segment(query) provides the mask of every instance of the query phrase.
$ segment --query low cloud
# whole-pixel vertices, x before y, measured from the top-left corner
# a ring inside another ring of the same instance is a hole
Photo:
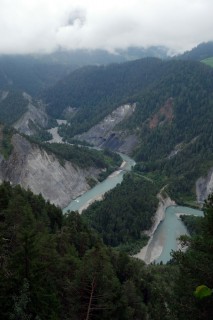
[[[201,42],[213,40],[213,21],[212,17],[213,7],[213,0],[130,0],[132,1],[109,0],[104,5],[101,1],[87,0],[6,0],[0,0],[0,53],[46,53],[54,51],[58,48],[71,49],[106,49],[110,51],[116,51],[116,49],[124,49],[130,46],[141,46],[146,47],[152,45],[164,45],[177,52],[180,52],[191,48]]]

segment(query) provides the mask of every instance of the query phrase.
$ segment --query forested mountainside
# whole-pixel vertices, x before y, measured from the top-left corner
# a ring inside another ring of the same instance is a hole
[[[73,212],[63,215],[60,209],[44,201],[43,197],[33,195],[31,191],[25,191],[18,186],[12,187],[7,183],[0,185],[0,257],[1,261],[0,276],[0,302],[1,306],[0,313],[1,319],[44,319],[48,320],[71,319],[113,319],[117,320],[152,319],[184,320],[192,318],[196,320],[208,320],[212,318],[212,299],[211,288],[213,288],[213,254],[212,249],[213,229],[213,196],[209,197],[204,209],[205,215],[201,222],[202,230],[193,238],[182,238],[183,242],[189,244],[189,249],[184,253],[178,250],[174,255],[173,265],[161,266],[145,266],[144,263],[103,245],[99,237],[87,227],[78,214]],[[194,293],[197,287],[202,285],[203,292],[199,289],[195,297]]]
[[[163,47],[151,47],[146,49],[144,48],[131,47],[126,50],[120,50],[114,53],[110,53],[104,50],[83,50],[65,51],[59,50],[50,54],[20,55],[0,55],[0,89],[9,90],[17,90],[24,91],[33,96],[38,96],[41,92],[43,90],[53,85],[58,81],[74,70],[87,65],[102,65],[128,61],[150,56],[152,57],[167,58],[168,49]]]
[[[101,135],[102,120],[114,122],[113,116],[105,117],[115,110],[124,110],[125,104],[131,111],[112,127],[126,137],[135,137],[131,155],[138,161],[132,173],[124,177],[123,183],[105,195],[103,202],[96,202],[83,213],[83,218],[73,211],[63,215],[61,210],[43,199],[41,193],[52,202],[62,207],[120,166],[121,158],[107,150],[101,152],[64,144],[38,143],[38,137],[25,137],[9,127],[0,125],[0,180],[12,181],[13,187],[6,181],[0,187],[0,319],[60,320],[106,319],[125,320],[149,319],[182,320],[189,319],[208,320],[213,318],[212,304],[213,274],[213,195],[204,203],[204,218],[196,219],[182,218],[192,233],[192,237],[182,237],[181,244],[189,246],[187,252],[177,251],[172,254],[172,260],[166,265],[146,265],[141,261],[127,256],[123,251],[132,253],[146,243],[147,239],[144,232],[152,225],[158,201],[156,196],[161,188],[179,203],[192,203],[197,178],[206,174],[213,165],[213,135],[212,130],[213,108],[213,70],[199,62],[171,60],[167,61],[149,58],[123,64],[98,67],[86,67],[75,71],[44,94],[49,116],[67,118],[70,123],[61,127],[61,133],[71,140],[75,134],[82,133],[98,123]],[[2,90],[0,97],[0,120],[19,129],[28,118],[27,113],[37,111],[39,107],[31,97],[22,94],[22,90],[35,94],[48,85],[49,72],[42,76],[43,69],[38,77],[30,62],[19,83],[15,67],[10,74],[0,70],[0,82]],[[48,123],[49,119],[43,107],[44,117]],[[20,88],[21,93],[10,89]],[[34,128],[31,121],[29,128]]]
[[[44,104],[40,101],[34,99],[26,93],[20,91],[8,90],[0,90],[0,122],[8,126],[12,126],[20,132],[28,135],[32,135],[36,138],[40,140],[50,140],[52,136],[46,129],[50,126],[56,121],[50,118],[46,113]]]
[[[28,101],[21,92],[15,91],[2,91],[4,90],[0,91],[0,121],[8,125],[14,124],[23,114],[27,111]]]
[[[0,90],[18,90],[23,91],[34,96],[36,96],[44,89],[53,85],[60,79],[73,70],[72,66],[66,66],[62,64],[50,63],[43,63],[31,56],[13,55],[0,55]]]
[[[88,208],[82,214],[89,226],[98,232],[103,239],[104,243],[113,247],[116,247],[123,251],[133,254],[138,252],[146,243],[148,238],[143,231],[149,230],[153,223],[153,218],[157,209],[158,203],[157,197],[156,197],[158,190],[155,184],[151,181],[145,179],[141,176],[134,173],[126,175],[122,183],[104,195],[104,199],[101,201],[97,201]]]
[[[163,71],[164,64],[161,60],[152,58],[145,58],[145,59],[119,64],[115,64],[107,66],[92,66],[86,67],[76,70],[59,82],[51,89],[44,94],[45,101],[49,104],[47,109],[50,114],[58,117],[63,114],[64,110],[68,107],[77,108],[78,112],[75,116],[75,120],[76,124],[74,133],[77,133],[90,127],[97,122],[116,107],[125,102],[130,97],[154,81]],[[85,128],[81,127],[81,122],[85,123]],[[77,130],[77,123],[81,128]],[[84,119],[88,119],[86,124]]]
[[[184,61],[162,61],[158,59],[151,58],[148,58],[122,64],[117,64],[104,67],[88,67],[82,68],[71,73],[68,77],[61,81],[43,96],[48,104],[47,111],[56,117],[63,115],[66,108],[70,107],[71,126],[67,126],[66,131],[71,136],[87,130],[92,126],[104,118],[108,114],[117,107],[125,103],[132,102],[137,102],[140,96],[149,91],[151,96],[153,92],[158,86],[159,100],[163,98],[165,100],[177,94],[180,89],[175,87],[181,85],[180,81],[184,81],[186,95],[188,91],[188,86],[191,86],[190,82],[195,76],[196,82],[200,82],[208,96],[211,91],[206,81],[202,85],[202,80],[206,77],[212,78],[213,71],[198,62]],[[159,93],[162,83],[163,85],[163,92]],[[189,88],[195,91],[197,87]],[[143,112],[149,112],[149,110],[143,110]],[[196,97],[199,99],[199,92]],[[168,94],[170,90],[171,95]]]
[[[213,41],[208,41],[210,42],[205,42],[200,44],[191,50],[189,51],[187,51],[182,54],[177,56],[178,59],[191,60],[195,60],[200,61],[206,59],[210,57],[213,57]]]
[[[199,63],[195,64],[186,62],[182,66],[179,71],[169,75],[159,84],[155,85],[147,93],[137,97],[138,105],[135,111],[129,119],[121,127],[137,133],[140,138],[140,143],[135,151],[135,158],[141,163],[138,167],[140,171],[146,172],[159,173],[166,178],[165,185],[169,180],[171,195],[180,202],[183,196],[186,198],[191,196],[195,186],[196,179],[203,175],[207,175],[208,170],[213,166],[213,134],[212,130],[213,108],[213,70]]]
[[[153,173],[161,179],[162,183],[169,184],[170,193],[179,202],[195,199],[195,182],[202,175],[206,175],[213,164],[213,137],[212,129],[213,109],[213,70],[204,64],[196,61],[180,61],[176,60],[164,61],[158,59],[148,58],[122,64],[103,67],[89,67],[76,70],[52,89],[46,92],[45,99],[49,101],[48,112],[55,116],[64,116],[64,112],[69,105],[70,109],[70,125],[62,125],[59,133],[68,139],[77,133],[86,132],[90,127],[94,126],[90,134],[83,134],[82,139],[94,143],[95,124],[99,122],[103,126],[100,121],[113,110],[124,103],[136,103],[136,107],[133,113],[117,125],[113,130],[113,135],[117,136],[115,132],[123,132],[124,137],[132,136],[136,147],[132,154],[139,163],[136,169],[145,173]],[[95,140],[106,140],[100,128],[100,135]],[[107,139],[106,146],[111,147]],[[115,142],[112,149],[116,150]],[[80,135],[76,136],[81,139]]]

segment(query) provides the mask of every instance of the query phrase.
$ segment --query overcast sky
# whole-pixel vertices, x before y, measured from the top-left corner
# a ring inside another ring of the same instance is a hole
[[[0,0],[0,53],[19,53],[50,52],[55,50],[59,47],[69,49],[77,49],[81,48],[94,49],[100,48],[112,51],[118,48],[125,48],[131,46],[137,46],[164,45],[178,52],[181,52],[191,48],[202,42],[213,40],[213,0],[108,0],[104,1],[98,0]]]

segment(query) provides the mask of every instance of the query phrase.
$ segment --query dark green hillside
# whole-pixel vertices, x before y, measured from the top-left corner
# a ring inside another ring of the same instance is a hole
[[[213,41],[208,41],[210,42],[205,42],[200,44],[191,50],[189,51],[184,52],[182,55],[177,56],[178,59],[191,60],[195,60],[200,61],[213,56]]]
[[[135,100],[139,102],[135,112],[129,120],[123,123],[123,127],[132,130],[139,128],[139,134],[143,137],[141,147],[137,154],[137,160],[154,160],[168,156],[178,143],[190,143],[192,139],[210,134],[211,119],[213,119],[213,71],[201,63],[185,62],[169,62],[170,66],[170,73],[164,77],[147,92],[139,96],[135,96]],[[155,152],[152,152],[154,146]]]
[[[61,210],[47,202],[40,196],[35,196],[29,191],[25,191],[18,186],[13,188],[7,182],[0,186],[0,259],[1,263],[0,274],[0,318],[5,320],[14,319],[76,320],[91,319],[133,320],[146,318],[148,313],[148,303],[150,287],[152,280],[143,263],[132,260],[127,256],[114,251],[104,246],[100,240],[82,221],[80,216],[73,212],[63,216]]]
[[[2,55],[0,58],[0,90],[18,90],[27,92],[33,96],[38,95],[38,93],[50,86],[55,84],[58,80],[65,76],[73,68],[58,64],[54,64],[42,63],[30,56],[8,55]]]
[[[53,116],[58,117],[62,114],[64,109],[69,106],[78,108],[78,112],[72,122],[72,126],[66,130],[79,132],[86,129],[96,123],[117,106],[129,99],[134,94],[151,84],[162,72],[164,65],[160,59],[148,58],[122,64],[116,64],[108,66],[94,67],[87,67],[76,70],[63,80],[51,89],[47,91],[44,97],[48,105],[48,112]],[[75,134],[70,131],[70,135]]]
[[[123,103],[140,101],[145,92],[150,89],[150,96],[155,95],[156,104],[149,106],[146,110],[143,106],[144,115],[143,119],[148,116],[151,108],[151,111],[169,98],[178,95],[180,90],[184,91],[185,86],[185,97],[189,89],[195,91],[200,78],[201,83],[206,76],[211,78],[208,80],[204,80],[204,84],[200,85],[208,92],[210,91],[209,84],[211,82],[212,72],[207,70],[207,67],[197,62],[183,61],[163,61],[152,58],[148,58],[118,65],[113,65],[105,67],[86,67],[75,71],[45,94],[45,98],[48,105],[48,112],[53,116],[58,117],[62,114],[64,109],[69,106],[76,108],[77,112],[70,122],[71,125],[62,127],[61,133],[71,137],[76,134],[85,131],[98,122],[111,111]],[[194,82],[195,86],[193,86],[193,77],[195,77]],[[190,104],[191,94],[188,99]],[[195,96],[199,99],[198,92]],[[161,85],[163,91],[161,94]],[[153,104],[152,100],[149,104]]]
[[[131,174],[125,176],[123,182],[115,188],[106,194],[103,201],[98,201],[91,205],[88,209],[83,212],[83,216],[92,228],[96,230],[102,237],[105,244],[115,247],[118,247],[122,250],[133,254],[138,252],[146,243],[148,238],[143,233],[143,231],[150,229],[152,225],[152,219],[157,209],[158,201],[156,197],[157,193],[157,187],[151,182],[146,180],[139,175]]]
[[[191,198],[194,193],[194,186],[196,181],[201,175],[205,175],[208,169],[213,166],[213,133],[212,129],[213,109],[213,71],[200,63],[183,62],[181,69],[177,70],[163,79],[149,91],[145,94],[137,98],[138,106],[134,115],[127,122],[122,124],[122,128],[128,128],[133,132],[137,127],[137,132],[141,139],[141,143],[135,153],[136,160],[143,163],[137,167],[143,172],[154,173],[165,178],[165,184],[169,182],[169,187],[171,195],[179,202],[184,202],[184,198]],[[173,67],[176,65],[172,63]]]
[[[40,195],[35,197],[30,190],[26,191],[17,186],[12,188],[9,183],[0,184],[0,260],[1,264],[0,273],[0,317],[5,320],[18,319],[72,320],[99,319],[125,320],[148,319],[187,320],[192,318],[196,320],[207,320],[212,319],[212,295],[209,289],[210,295],[201,299],[194,296],[194,292],[198,286],[204,285],[211,289],[213,288],[212,242],[213,236],[213,196],[210,197],[204,208],[205,215],[200,222],[201,229],[196,237],[192,238],[184,237],[182,242],[189,244],[189,250],[185,253],[179,251],[173,254],[174,258],[172,264],[165,266],[157,265],[146,266],[141,262],[104,246],[100,239],[86,225],[78,214],[73,212],[63,216],[61,210],[43,199]]]
[[[180,251],[173,253],[174,263],[178,263],[180,272],[175,284],[175,290],[177,297],[174,303],[173,308],[177,310],[177,318],[178,320],[194,318],[195,319],[212,319],[213,315],[212,303],[213,301],[213,252],[212,248],[213,234],[213,195],[210,195],[204,206],[204,218],[199,223],[198,235],[192,238],[182,236],[182,243],[189,246],[189,250],[185,254]],[[195,298],[195,289],[202,285],[208,287],[208,295],[202,298],[202,297]]]
[[[70,121],[70,125],[61,127],[60,134],[69,137],[87,130],[99,121],[114,108],[123,103],[132,102],[137,102],[136,110],[130,118],[119,125],[119,129],[126,130],[131,134],[136,134],[139,138],[140,143],[135,151],[134,156],[139,163],[138,167],[143,172],[160,175],[162,183],[169,184],[170,192],[179,202],[184,202],[188,197],[190,201],[194,196],[194,184],[197,178],[206,173],[213,164],[212,128],[213,110],[213,70],[204,64],[196,61],[181,61],[177,60],[163,61],[156,59],[143,59],[132,62],[104,67],[90,67],[77,70],[47,93],[46,98],[49,102],[49,112],[58,116],[69,105],[76,108],[77,112]]]
[[[14,91],[5,92],[5,97],[3,92],[0,91],[0,122],[4,123],[5,124],[10,125],[16,122],[27,110],[28,100],[24,97],[22,93],[17,91],[18,92]]]
[[[213,57],[209,57],[211,58],[207,58],[201,61],[202,62],[211,67],[213,67]]]
[[[6,159],[9,157],[13,149],[13,146],[11,140],[13,135],[15,131],[16,130],[8,126],[3,126],[5,125],[0,124],[0,154]]]

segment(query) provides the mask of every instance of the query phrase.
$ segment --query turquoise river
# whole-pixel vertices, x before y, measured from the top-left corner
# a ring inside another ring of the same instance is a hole
[[[166,209],[165,215],[165,219],[159,224],[150,241],[147,250],[147,254],[152,257],[151,261],[161,262],[165,263],[171,259],[170,252],[178,249],[178,243],[177,238],[181,235],[188,234],[187,229],[179,218],[179,214],[190,214],[200,216],[203,214],[202,211],[192,209],[188,207],[176,206],[171,206]],[[68,210],[73,211],[78,211],[80,212],[96,199],[100,199],[106,192],[114,188],[117,184],[122,182],[124,174],[132,169],[135,164],[134,160],[125,155],[121,154],[123,160],[123,164],[117,171],[102,182],[98,184],[87,192],[80,196],[76,199],[71,202],[63,211],[65,214]]]

